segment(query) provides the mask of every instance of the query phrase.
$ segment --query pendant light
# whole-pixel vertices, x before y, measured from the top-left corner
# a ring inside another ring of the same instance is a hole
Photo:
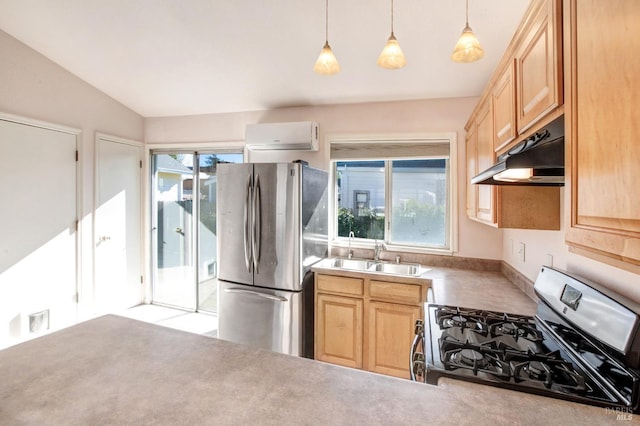
[[[383,49],[377,60],[377,64],[382,67],[388,69],[398,69],[404,67],[406,64],[406,59],[395,37],[393,29],[393,0],[391,0],[391,33],[386,45]]]
[[[332,75],[338,73],[340,70],[340,66],[328,42],[328,0],[326,0],[326,10],[325,33],[325,43],[315,64],[313,70],[317,73],[323,75]]]
[[[466,0],[466,24],[450,58],[455,62],[468,63],[481,59],[484,55],[484,51],[469,25],[468,20],[468,0]]]

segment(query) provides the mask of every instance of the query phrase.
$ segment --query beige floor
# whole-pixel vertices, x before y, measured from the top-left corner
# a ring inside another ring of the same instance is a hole
[[[218,323],[217,315],[211,314],[189,312],[161,306],[148,304],[144,304],[133,307],[121,312],[115,314],[122,316],[142,321],[189,332],[213,337],[217,337]]]

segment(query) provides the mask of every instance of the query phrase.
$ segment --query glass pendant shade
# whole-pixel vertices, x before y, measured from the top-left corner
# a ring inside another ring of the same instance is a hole
[[[472,31],[467,23],[457,43],[451,56],[451,59],[456,62],[462,62],[466,63],[473,62],[480,59],[484,56],[484,52],[478,40]]]
[[[404,67],[406,64],[406,59],[392,31],[387,43],[383,49],[377,60],[377,64],[382,67],[388,69],[398,69]]]
[[[322,49],[314,66],[313,70],[317,73],[323,75],[332,75],[338,73],[340,70],[340,66],[330,46],[327,41]]]
[[[338,73],[340,70],[340,66],[328,42],[328,5],[328,0],[326,0],[325,19],[325,43],[315,63],[313,71],[321,75],[332,75]]]

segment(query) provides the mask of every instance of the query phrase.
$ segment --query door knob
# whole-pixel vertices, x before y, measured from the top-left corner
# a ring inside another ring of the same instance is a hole
[[[176,227],[175,230],[176,233],[183,234],[183,229],[180,227]]]

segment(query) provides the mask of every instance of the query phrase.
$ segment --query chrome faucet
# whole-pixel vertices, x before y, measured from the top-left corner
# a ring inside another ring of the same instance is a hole
[[[349,232],[348,241],[348,253],[347,255],[348,259],[351,259],[353,255],[353,253],[351,249],[351,242],[353,237],[354,239],[354,232],[352,231]]]
[[[377,239],[375,239],[374,242],[374,260],[377,261],[379,260],[379,256],[382,251],[386,251],[387,247],[385,243],[383,242],[382,241],[379,245]]]

